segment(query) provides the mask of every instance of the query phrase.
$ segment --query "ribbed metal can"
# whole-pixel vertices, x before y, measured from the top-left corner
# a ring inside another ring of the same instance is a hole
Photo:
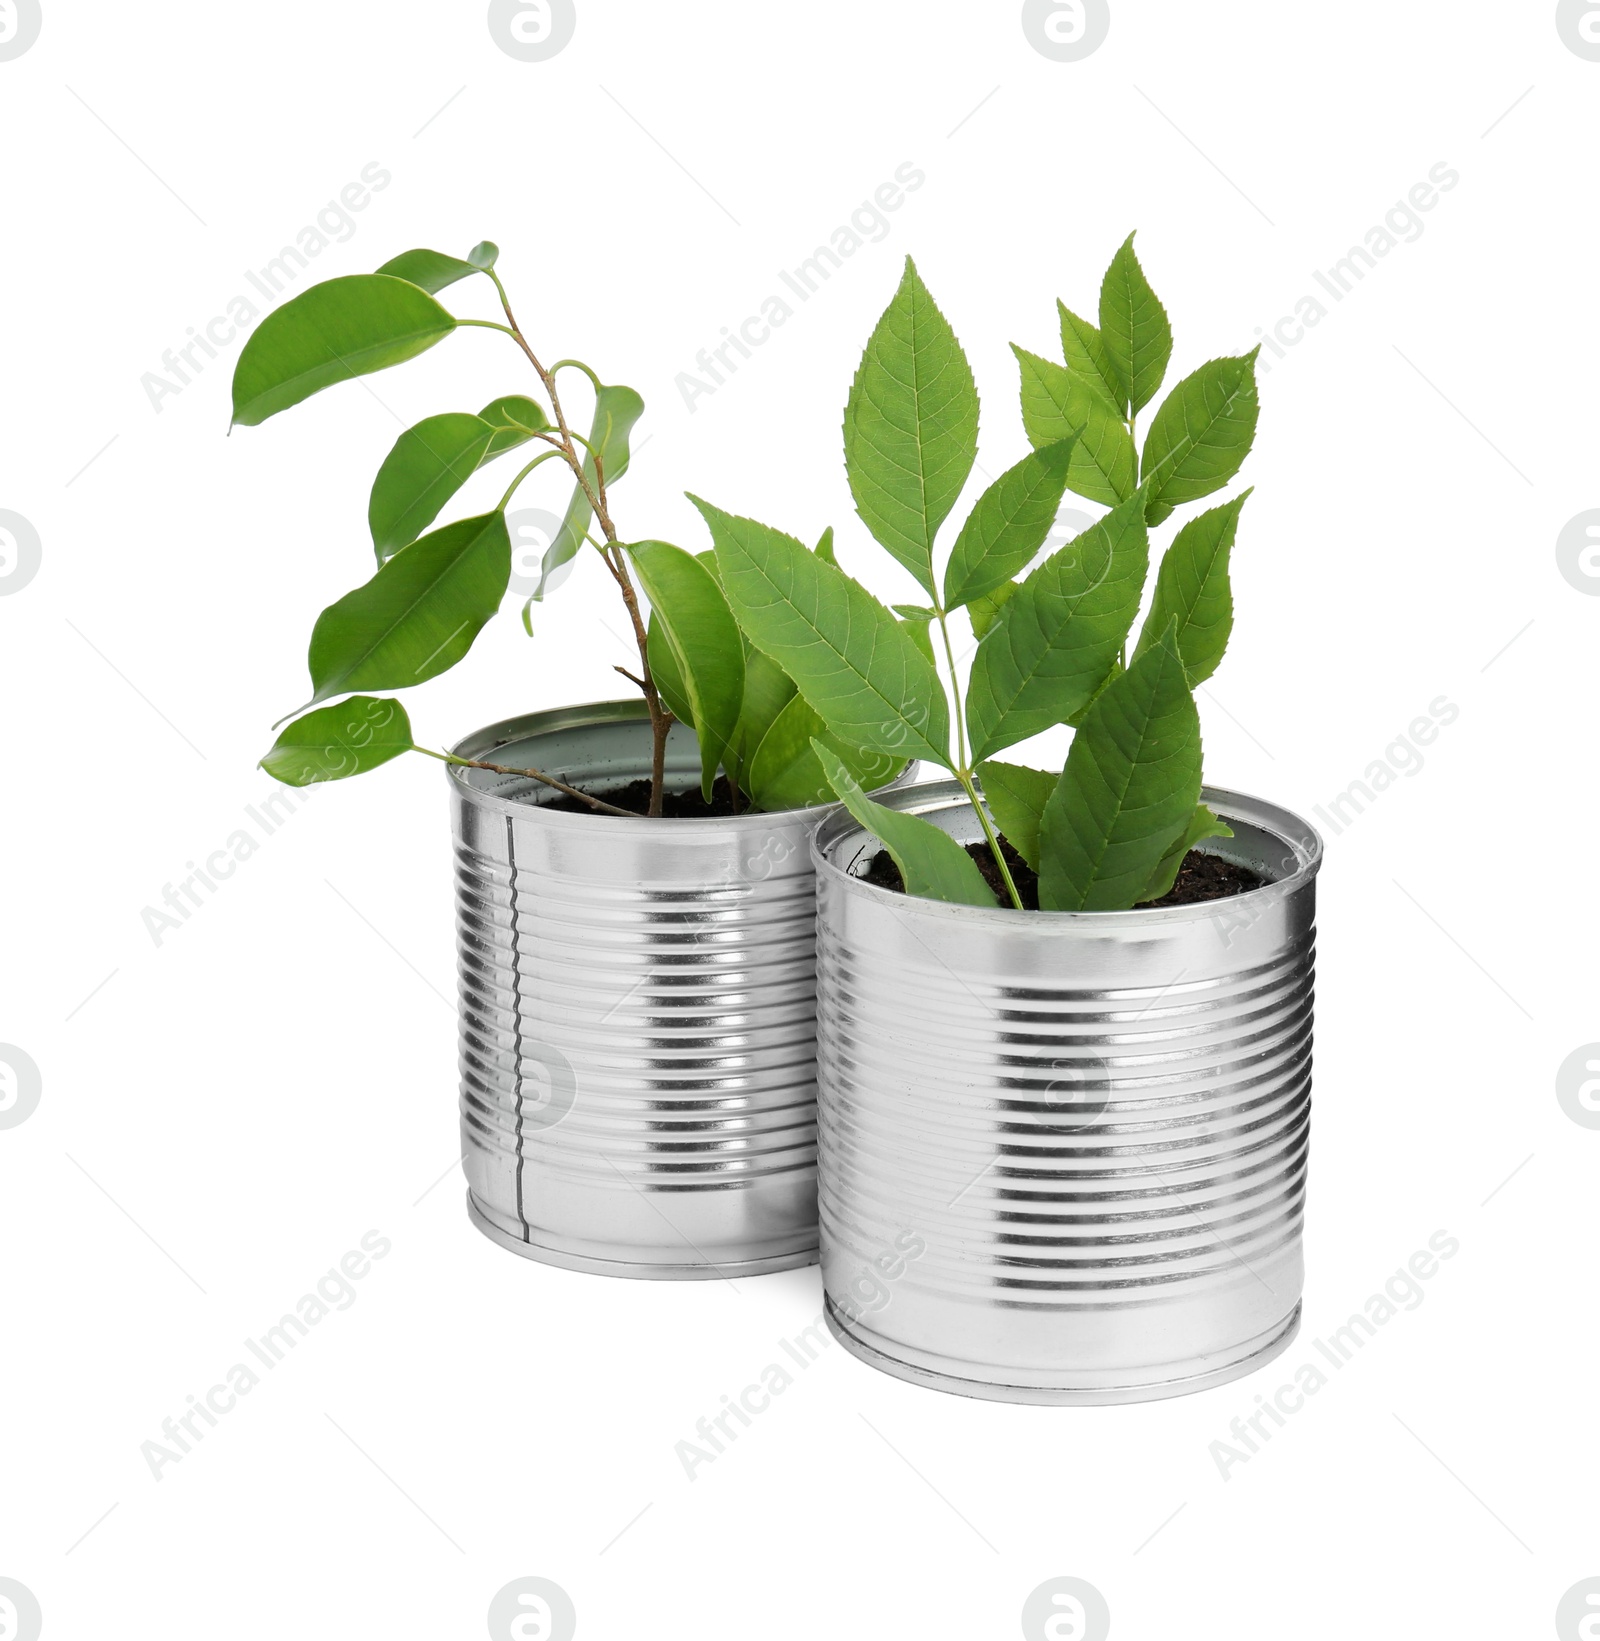
[[[1228,899],[1180,907],[1108,913],[1033,913],[952,905],[889,892],[859,879],[879,845],[846,814],[825,821],[812,840],[818,880],[818,1046],[822,1263],[830,1328],[851,1352],[881,1370],[918,1384],[986,1399],[1055,1405],[1142,1401],[1197,1391],[1248,1373],[1288,1347],[1299,1325],[1310,1118],[1315,886],[1322,841],[1305,821],[1258,799],[1209,788],[1203,796],[1235,832],[1205,846],[1264,875],[1265,886]],[[879,801],[923,816],[967,844],[982,835],[959,786],[946,782],[907,787]]]
[[[527,1257],[586,1272],[652,1278],[698,1278],[770,1272],[816,1261],[814,876],[808,840],[827,807],[706,819],[637,819],[550,809],[551,789],[525,778],[450,768],[456,866],[462,1135],[471,1218],[489,1238]],[[642,702],[616,702],[548,711],[497,723],[460,743],[456,756],[548,773],[596,792],[650,774],[650,734]],[[675,725],[668,742],[668,780],[685,788],[698,783],[699,755],[692,733]]]

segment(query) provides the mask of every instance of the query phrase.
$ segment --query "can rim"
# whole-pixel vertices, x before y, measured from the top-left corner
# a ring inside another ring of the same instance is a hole
[[[1202,799],[1225,820],[1238,819],[1269,833],[1293,853],[1295,870],[1242,894],[1180,906],[1091,912],[1019,911],[1013,906],[979,907],[910,896],[874,885],[845,871],[833,858],[854,841],[872,836],[844,809],[819,824],[810,841],[815,872],[852,894],[904,909],[909,901],[919,914],[990,923],[1002,920],[1009,931],[1087,929],[1202,922],[1240,906],[1259,907],[1292,894],[1315,878],[1323,861],[1324,842],[1317,830],[1299,815],[1268,800],[1222,788],[1202,786]],[[905,785],[874,800],[896,810],[917,814],[969,805],[966,792],[954,779]]]
[[[821,818],[839,807],[835,802],[777,811],[748,810],[738,815],[678,817],[617,816],[599,812],[585,814],[553,809],[549,805],[519,801],[473,785],[466,777],[474,772],[447,765],[445,773],[464,800],[500,814],[556,826],[592,829],[599,825],[614,831],[644,827],[660,830],[664,826],[677,830],[755,830],[799,817]],[[648,709],[640,697],[550,708],[497,721],[467,735],[450,749],[453,756],[482,759],[502,747],[532,735],[550,734],[614,723],[648,723]],[[648,777],[650,767],[645,759],[634,778]],[[915,765],[914,760],[897,780],[904,781]]]

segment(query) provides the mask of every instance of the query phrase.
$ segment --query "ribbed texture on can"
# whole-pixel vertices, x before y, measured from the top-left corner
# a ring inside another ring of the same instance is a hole
[[[819,812],[700,821],[641,821],[552,811],[528,799],[527,782],[486,792],[455,782],[462,1132],[474,1217],[495,1239],[550,1262],[632,1275],[695,1276],[804,1263],[815,1257],[814,877],[806,845]],[[615,782],[648,771],[648,739],[630,705],[623,719],[572,723],[573,714],[545,714],[498,728],[515,745],[491,760],[561,772],[581,784]],[[672,773],[687,785],[695,748],[674,740]]]
[[[1179,911],[1085,916],[968,912],[871,889],[826,866],[819,881],[819,1047],[824,1273],[837,1324],[882,1365],[930,1383],[1029,1400],[1125,1400],[1212,1383],[1292,1329],[1299,1301],[1310,1121],[1314,945],[1312,873],[1235,900]],[[852,1320],[837,1311],[878,1256],[910,1234],[924,1247],[875,1312]],[[1234,800],[1233,819],[1242,850],[1271,836],[1240,813],[1250,800]],[[862,846],[847,834],[830,852],[845,864]]]

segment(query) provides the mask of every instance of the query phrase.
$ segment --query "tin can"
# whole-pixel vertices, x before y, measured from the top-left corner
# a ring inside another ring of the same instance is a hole
[[[1287,1348],[1299,1325],[1310,1118],[1315,886],[1323,845],[1307,822],[1258,799],[1208,788],[1203,798],[1235,832],[1205,847],[1258,871],[1266,885],[1232,898],[1171,908],[1104,913],[1038,913],[954,905],[892,893],[859,879],[879,845],[845,813],[828,819],[812,840],[818,879],[818,1006],[822,1261],[830,1326],[847,1349],[874,1367],[917,1384],[986,1399],[1051,1405],[1151,1400],[1211,1387],[1250,1372]],[[967,844],[982,834],[959,786],[950,781],[903,788],[879,801],[922,815]],[[852,1298],[879,1250],[908,1243],[921,1249],[868,1316]]]
[[[452,767],[449,771],[456,864],[462,1133],[471,1218],[489,1238],[526,1257],[580,1271],[649,1278],[709,1278],[780,1270],[816,1261],[814,876],[808,838],[827,807],[706,819],[639,819],[551,808],[552,789],[525,778]],[[642,701],[560,708],[498,723],[461,742],[455,755],[517,768],[533,767],[597,794],[650,773],[650,731]],[[691,730],[674,725],[667,747],[669,783],[697,785],[700,755]]]

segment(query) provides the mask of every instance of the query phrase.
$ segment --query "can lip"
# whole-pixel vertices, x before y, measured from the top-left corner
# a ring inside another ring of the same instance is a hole
[[[1092,912],[1018,911],[1011,906],[977,907],[910,896],[871,884],[847,872],[834,858],[852,843],[872,836],[844,809],[822,822],[811,837],[811,854],[819,880],[826,878],[849,893],[904,910],[909,903],[919,914],[981,923],[1011,932],[1142,927],[1207,921],[1239,906],[1257,907],[1285,898],[1313,880],[1322,865],[1324,842],[1314,827],[1292,811],[1262,798],[1204,785],[1201,797],[1225,820],[1237,819],[1272,834],[1290,853],[1295,862],[1294,870],[1261,886],[1238,895],[1181,906]],[[961,784],[952,779],[905,786],[875,798],[886,807],[918,814],[969,805]]]
[[[546,805],[521,801],[478,787],[466,777],[475,772],[446,765],[446,775],[466,801],[496,813],[552,826],[581,829],[592,833],[597,826],[615,832],[648,828],[658,837],[664,828],[680,831],[757,831],[801,818],[811,822],[834,811],[838,804],[824,804],[778,811],[747,811],[739,815],[686,817],[624,817],[599,812],[587,814],[556,810]],[[530,736],[581,730],[609,724],[648,723],[648,711],[641,697],[556,707],[501,720],[469,734],[449,750],[456,757],[486,759],[499,749]],[[649,777],[647,757],[631,778]]]

